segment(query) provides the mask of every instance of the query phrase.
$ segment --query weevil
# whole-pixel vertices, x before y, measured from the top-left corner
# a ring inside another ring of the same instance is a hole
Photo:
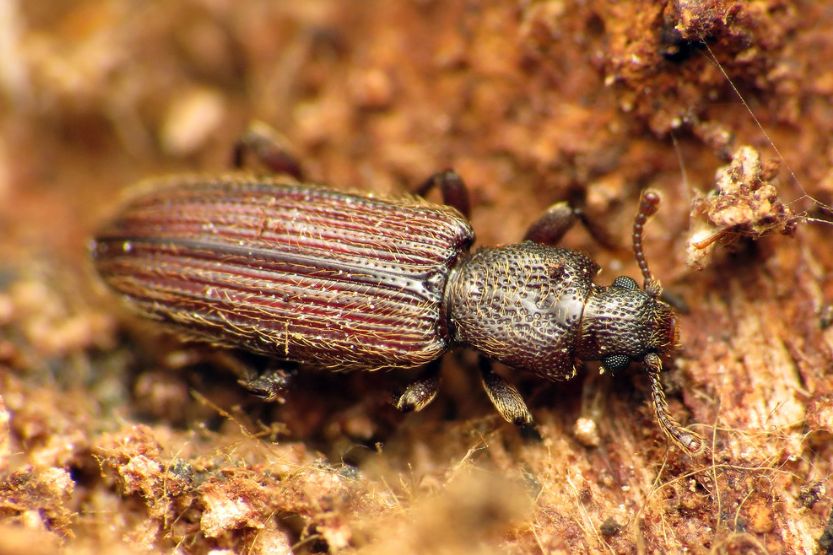
[[[631,277],[619,276],[607,287],[592,282],[600,267],[582,253],[554,246],[582,214],[564,202],[553,205],[528,231],[522,243],[469,250],[476,236],[468,221],[468,195],[461,177],[449,170],[427,179],[416,195],[390,196],[341,191],[305,183],[287,175],[260,176],[239,172],[222,175],[177,175],[149,182],[96,237],[91,248],[99,275],[139,312],[176,329],[181,335],[224,347],[241,348],[295,364],[336,371],[427,368],[421,376],[405,388],[394,404],[401,410],[421,410],[436,397],[439,385],[439,358],[452,347],[466,346],[482,354],[482,385],[499,414],[509,422],[532,426],[533,418],[517,388],[491,370],[491,359],[550,380],[570,380],[580,361],[600,361],[602,370],[617,370],[639,361],[647,372],[656,419],[665,434],[688,452],[699,452],[704,441],[670,416],[660,379],[663,360],[671,355],[678,341],[677,320],[672,308],[660,299],[662,288],[650,271],[642,248],[643,224],[658,209],[658,193],[643,192],[633,228],[633,252],[645,281],[642,289]],[[441,190],[445,204],[430,203],[422,196],[434,186]],[[270,380],[264,377],[250,381],[249,388],[269,394]]]

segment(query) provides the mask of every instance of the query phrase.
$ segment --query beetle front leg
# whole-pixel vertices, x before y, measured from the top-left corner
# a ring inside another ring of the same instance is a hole
[[[491,362],[484,357],[480,357],[480,368],[483,387],[498,413],[508,422],[523,428],[529,428],[534,427],[534,419],[520,393],[516,387],[497,374],[493,372]]]
[[[441,364],[439,360],[429,364],[423,376],[408,385],[398,396],[394,404],[397,409],[403,412],[419,412],[432,402],[436,398],[439,389],[440,377],[439,378]]]
[[[449,169],[432,175],[415,190],[416,194],[424,197],[432,188],[437,187],[440,189],[444,203],[456,209],[464,216],[468,219],[470,211],[470,204],[468,190],[462,178],[453,170]]]
[[[278,174],[286,174],[303,181],[303,171],[301,165],[297,159],[291,152],[288,140],[267,124],[257,120],[252,122],[240,138],[236,141],[233,151],[232,165],[239,170],[245,165],[245,159],[248,153],[254,156],[261,164],[272,172]]]
[[[541,244],[548,245],[554,245],[558,243],[566,233],[575,223],[580,216],[580,211],[574,208],[567,201],[562,201],[551,205],[541,217],[530,225],[523,239]]]

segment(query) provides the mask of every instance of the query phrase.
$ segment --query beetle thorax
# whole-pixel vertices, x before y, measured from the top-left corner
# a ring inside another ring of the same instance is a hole
[[[591,279],[599,269],[591,260],[577,252],[525,242],[504,247],[482,249],[460,263],[451,276],[445,292],[444,306],[453,340],[470,346],[491,358],[519,369],[533,372],[549,379],[569,379],[575,372],[573,364],[584,305],[593,285]]]

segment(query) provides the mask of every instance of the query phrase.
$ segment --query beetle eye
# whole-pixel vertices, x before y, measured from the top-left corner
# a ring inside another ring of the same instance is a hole
[[[628,290],[637,290],[639,287],[635,280],[627,276],[619,276],[615,278],[612,284],[613,287],[617,287],[622,288]]]
[[[602,361],[604,368],[610,371],[614,371],[624,369],[628,367],[631,361],[628,356],[619,354],[605,356]]]

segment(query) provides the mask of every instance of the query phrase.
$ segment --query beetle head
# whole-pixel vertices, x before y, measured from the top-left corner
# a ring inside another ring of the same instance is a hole
[[[645,280],[644,290],[640,291],[632,279],[625,277],[617,278],[606,291],[611,291],[614,298],[624,295],[617,290],[624,289],[628,291],[625,296],[630,295],[627,301],[619,301],[619,304],[626,307],[639,305],[641,309],[637,311],[635,328],[631,332],[636,334],[643,333],[645,338],[643,346],[646,350],[641,356],[644,367],[649,377],[652,401],[657,421],[665,434],[678,445],[692,455],[708,451],[705,442],[698,434],[680,425],[669,411],[661,380],[662,358],[668,356],[678,343],[678,330],[675,315],[670,306],[660,300],[662,288],[650,271],[642,246],[643,227],[648,218],[656,212],[659,204],[659,195],[652,191],[644,191],[640,199],[639,211],[634,222],[633,235],[633,246],[635,258]],[[625,358],[605,357],[602,365],[621,364]],[[638,300],[642,295],[642,305]]]
[[[646,291],[641,290],[633,279],[623,276],[616,279],[610,287],[596,287],[587,299],[581,324],[577,355],[584,360],[601,360],[603,369],[613,371],[625,368],[633,361],[642,361],[649,353],[655,353],[661,358],[667,358],[677,346],[678,334],[676,317],[670,306],[658,299],[650,289]]]
[[[668,359],[678,343],[678,330],[676,316],[670,306],[659,299],[660,288],[651,282],[644,290],[639,289],[635,281],[626,277],[618,277],[610,287],[596,287],[588,299],[583,316],[578,349],[579,358],[586,360],[602,360],[602,370],[613,371],[627,367],[632,362],[641,362],[649,377],[651,398],[657,421],[665,434],[677,444],[691,454],[700,453],[705,447],[705,443],[699,435],[681,426],[669,412],[660,377],[663,359]]]

